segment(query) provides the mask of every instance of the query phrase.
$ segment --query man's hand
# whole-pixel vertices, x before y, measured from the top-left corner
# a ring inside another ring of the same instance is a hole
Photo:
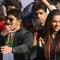
[[[1,53],[5,54],[10,53],[12,52],[12,48],[7,46],[2,46],[1,49]]]
[[[4,36],[8,34],[16,31],[15,27],[16,29],[16,25],[14,24],[12,25],[6,25],[3,30],[2,33],[3,37]]]
[[[10,26],[6,25],[3,30],[2,33],[3,37],[4,36],[10,33],[11,29],[10,30]]]
[[[48,0],[42,0],[43,3],[48,3]]]

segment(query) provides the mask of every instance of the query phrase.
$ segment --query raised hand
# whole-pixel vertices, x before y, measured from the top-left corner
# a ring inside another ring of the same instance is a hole
[[[42,40],[44,39],[40,37],[38,41],[40,47],[41,47],[43,46],[41,45],[46,43]]]

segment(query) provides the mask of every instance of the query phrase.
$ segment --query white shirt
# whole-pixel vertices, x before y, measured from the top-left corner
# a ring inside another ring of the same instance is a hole
[[[55,9],[57,8],[53,5],[51,5],[53,9]],[[49,13],[49,10],[47,8],[47,13]]]

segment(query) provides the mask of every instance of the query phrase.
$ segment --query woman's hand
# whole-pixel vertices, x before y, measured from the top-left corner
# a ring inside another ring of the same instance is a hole
[[[46,43],[42,40],[44,39],[40,37],[38,41],[39,46],[41,47],[43,46],[41,45]]]

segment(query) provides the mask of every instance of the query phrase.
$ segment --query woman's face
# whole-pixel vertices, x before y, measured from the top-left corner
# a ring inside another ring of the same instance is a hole
[[[56,15],[53,17],[52,24],[52,28],[56,33],[60,28],[60,15]]]

